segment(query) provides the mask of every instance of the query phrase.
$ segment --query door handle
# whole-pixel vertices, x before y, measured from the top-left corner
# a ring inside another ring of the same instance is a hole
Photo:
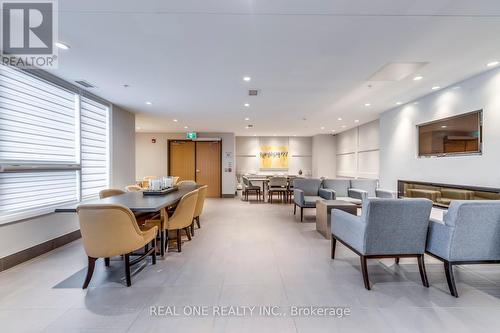
[[[199,173],[201,171],[198,169],[196,169],[196,172]]]

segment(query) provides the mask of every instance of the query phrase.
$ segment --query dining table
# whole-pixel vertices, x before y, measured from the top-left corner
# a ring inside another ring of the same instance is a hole
[[[201,185],[183,184],[177,187],[177,189],[166,194],[156,195],[145,195],[143,191],[133,192],[129,192],[101,199],[96,199],[84,200],[80,202],[62,206],[55,209],[55,213],[76,213],[79,205],[88,204],[117,204],[125,206],[135,213],[160,213],[160,253],[162,257],[165,255],[164,238],[164,225],[168,220],[167,209],[176,205],[184,195],[203,186]]]

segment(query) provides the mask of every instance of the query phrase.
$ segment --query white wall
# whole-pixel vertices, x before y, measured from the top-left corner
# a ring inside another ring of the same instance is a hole
[[[336,178],[336,137],[332,135],[324,134],[319,135],[315,135],[312,139],[312,173],[313,177],[318,178],[322,177],[329,178]]]
[[[185,139],[185,133],[136,133],[136,179],[141,179],[146,176],[160,176],[168,174],[168,153],[167,155],[168,140],[177,139]],[[199,138],[222,138],[222,195],[234,195],[236,186],[235,183],[235,138],[233,133],[198,133]],[[154,138],[156,139],[156,143],[150,142]],[[226,171],[229,167],[232,171]]]
[[[128,185],[135,184],[135,115],[127,111],[116,106],[113,106],[112,117],[112,132],[111,136],[112,140],[112,149],[111,166],[112,170],[111,181],[111,187],[118,188],[123,188]]]
[[[420,99],[416,105],[412,103],[383,113],[380,119],[381,169],[381,187],[396,189],[398,179],[414,180],[465,185],[473,185],[500,188],[500,175],[499,171],[500,161],[500,68],[458,83],[454,86],[432,94]],[[472,111],[483,109],[483,156],[466,156],[421,158],[417,158],[417,139],[416,126],[422,123]]]
[[[337,177],[361,178],[379,178],[379,121],[377,120],[351,129],[336,136],[336,173]]]
[[[236,139],[236,166],[237,174],[256,173],[270,174],[287,172],[289,174],[298,174],[299,170],[302,170],[304,174],[312,174],[312,137],[256,137],[238,136]],[[269,170],[259,170],[259,163],[260,146],[263,144],[271,144],[288,146],[289,166],[288,170],[273,171]]]
[[[7,256],[74,231],[79,229],[78,219],[76,214],[57,213],[24,220],[8,224],[0,225],[0,258]],[[134,181],[133,171],[135,168],[133,157],[129,159],[129,155],[134,156],[133,152],[135,132],[135,119],[134,115],[124,110],[114,107],[111,124],[111,141],[112,145],[111,149],[113,158],[118,158],[112,165],[112,184],[119,186],[130,183],[130,181]]]

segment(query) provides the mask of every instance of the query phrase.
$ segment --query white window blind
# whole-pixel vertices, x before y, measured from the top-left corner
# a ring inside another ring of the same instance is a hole
[[[100,190],[109,186],[109,107],[25,72],[0,65],[0,224],[51,212],[57,206],[96,196]]]
[[[100,104],[89,99],[82,97],[81,102],[81,152],[82,200],[88,199],[97,196],[101,190],[109,187],[109,148],[108,137],[109,109],[106,105]]]

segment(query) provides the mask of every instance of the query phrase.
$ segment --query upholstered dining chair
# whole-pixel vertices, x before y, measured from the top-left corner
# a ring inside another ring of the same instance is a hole
[[[196,185],[197,183],[193,180],[181,180],[183,181],[178,181],[176,185],[178,186],[187,185]]]
[[[125,191],[119,189],[115,189],[111,188],[112,189],[105,189],[100,191],[99,194],[100,199],[102,199],[113,196],[120,195],[126,193]]]
[[[140,186],[136,185],[129,185],[125,187],[126,191],[129,192],[138,192],[142,190],[142,188]]]
[[[129,287],[131,284],[131,278],[130,267],[141,261],[149,256],[152,258],[152,264],[156,264],[156,243],[157,227],[153,226],[146,230],[141,230],[138,226],[134,214],[126,207],[121,205],[99,204],[84,204],[78,206],[77,211],[78,214],[84,249],[88,257],[88,265],[86,278],[82,288],[87,289],[93,274],[95,263],[98,258],[105,258],[105,265],[109,267],[110,263],[109,257],[124,255],[126,282]],[[145,253],[131,261],[130,257],[132,253],[142,248],[145,248]],[[150,243],[152,248],[147,247]]]
[[[244,176],[242,178],[244,187],[243,188],[243,194],[246,201],[249,201],[248,197],[250,193],[254,192],[257,198],[257,201],[260,201],[261,196],[261,192],[263,197],[265,196],[261,191],[261,187],[257,185],[253,185],[251,181],[248,177]]]
[[[164,223],[164,230],[160,230],[160,232],[166,232],[167,236],[165,239],[165,244],[162,244],[168,253],[168,231],[176,231],[176,235],[178,252],[181,252],[182,248],[182,244],[181,231],[184,230],[189,240],[191,240],[191,234],[189,229],[192,224],[198,196],[198,190],[194,190],[184,195],[179,202],[172,216],[167,219]],[[148,226],[155,226],[160,227],[160,220],[156,219],[149,220],[146,220],[145,225]]]
[[[360,256],[361,267],[365,288],[370,290],[367,266],[367,259],[413,257],[417,258],[422,283],[425,287],[429,287],[425,270],[424,257],[427,233],[432,205],[432,201],[425,199],[366,199],[363,203],[362,216],[358,217],[337,209],[333,209],[331,215],[331,231],[332,235],[331,248],[331,259],[335,258],[336,241],[338,241]]]
[[[202,213],[207,192],[208,188],[208,185],[204,185],[198,189],[198,195],[195,209],[193,217],[193,222],[191,226],[191,232],[194,237],[194,223],[196,222],[198,228],[201,228],[200,221],[200,216]]]
[[[282,199],[285,199],[285,202],[288,202],[288,181],[287,177],[283,176],[274,176],[268,179],[268,192],[269,202],[272,203],[273,197],[274,194],[278,194],[278,197],[282,197]]]

